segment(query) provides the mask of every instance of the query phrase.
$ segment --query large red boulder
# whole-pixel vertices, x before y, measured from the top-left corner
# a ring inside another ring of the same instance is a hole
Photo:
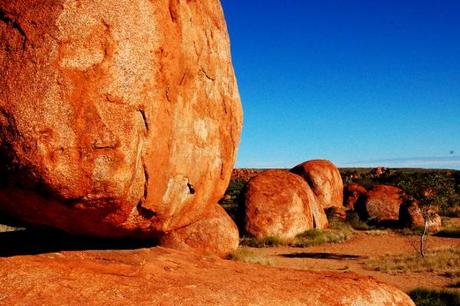
[[[325,209],[332,207],[343,207],[343,182],[338,168],[331,162],[327,160],[311,160],[298,165],[291,170],[291,172],[302,176],[310,186],[317,198],[320,204]]]
[[[358,200],[363,198],[367,192],[366,188],[363,186],[359,184],[349,184],[345,187],[344,192],[344,206],[348,208],[353,209]]]
[[[400,206],[404,203],[404,194],[403,190],[397,187],[385,185],[375,185],[372,189],[367,192],[366,197],[364,204],[365,213],[369,219],[379,222],[394,221],[398,221],[399,219]]]
[[[220,0],[187,1],[169,0],[156,1],[132,0],[111,1],[93,0],[72,1],[24,0],[0,0],[0,170],[0,209],[29,223],[50,225],[74,233],[115,237],[122,236],[155,237],[198,221],[222,197],[229,181],[240,137],[242,114],[239,96],[230,57],[229,39]]]
[[[402,291],[372,278],[351,273],[300,270],[270,267],[194,255],[174,250],[162,248],[151,248],[108,252],[104,251],[70,252],[54,253],[32,256],[14,256],[0,259],[0,295],[2,304],[7,305],[192,305],[219,305],[223,306],[246,305],[287,305],[344,306],[355,305],[378,306],[384,305],[415,306],[410,298]]]
[[[287,171],[281,170],[270,170],[260,174],[249,181],[245,195],[245,228],[248,233],[259,239],[270,237],[278,237],[285,240],[293,239],[297,235],[314,227],[311,205],[315,206],[317,203],[315,198],[307,184],[299,177]]]
[[[239,232],[236,225],[221,206],[216,204],[202,219],[190,225],[170,232],[162,237],[160,243],[162,246],[185,251],[189,251],[204,255],[214,254],[221,257],[225,257],[237,249],[239,244]]]

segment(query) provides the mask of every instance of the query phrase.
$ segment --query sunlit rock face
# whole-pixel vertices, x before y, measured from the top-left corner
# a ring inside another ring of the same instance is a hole
[[[211,254],[221,257],[226,257],[236,250],[239,245],[239,232],[235,223],[220,205],[215,204],[202,219],[190,225],[170,232],[166,234],[161,238],[160,243],[162,246],[179,250],[205,255]]]
[[[95,0],[0,0],[0,209],[29,223],[50,225],[70,232],[112,237],[123,236],[153,237],[195,222],[222,196],[230,178],[240,137],[242,114],[240,101],[231,61],[228,34],[220,2],[216,0],[190,1],[168,0],[158,1],[136,0],[109,1]]]
[[[333,207],[343,207],[343,182],[339,170],[331,161],[325,160],[310,160],[298,165],[290,171],[301,176],[302,176],[309,185],[315,194],[319,202],[322,206],[325,209]]]
[[[364,213],[366,217],[375,221],[380,222],[398,221],[399,219],[400,208],[404,201],[405,196],[403,190],[399,188],[394,186],[384,185],[376,185],[366,193],[366,198],[364,204]],[[358,207],[357,207],[358,211],[363,208]]]
[[[304,180],[296,175],[284,170],[272,170],[261,173],[249,181],[245,195],[245,229],[247,233],[259,239],[263,239],[271,237],[277,237],[283,240],[292,240],[297,235],[314,227],[312,207],[317,207],[316,199],[310,188]],[[322,212],[327,223],[327,220],[323,210]]]

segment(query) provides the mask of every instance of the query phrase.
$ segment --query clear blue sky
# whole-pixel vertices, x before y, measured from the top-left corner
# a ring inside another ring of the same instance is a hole
[[[340,166],[371,166],[460,168],[460,0],[431,1],[417,0],[264,0],[222,0],[232,43],[232,53],[245,115],[243,133],[236,167],[290,167],[305,160],[320,158],[330,159]]]

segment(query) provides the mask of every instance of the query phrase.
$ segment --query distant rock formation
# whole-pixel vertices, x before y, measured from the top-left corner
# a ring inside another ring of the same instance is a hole
[[[305,231],[314,227],[311,206],[317,205],[315,197],[307,184],[299,177],[285,170],[271,170],[262,173],[255,177],[248,183],[245,198],[245,227],[247,232],[253,236],[259,239],[270,237],[278,237],[284,240],[289,240],[295,238],[295,236]]]
[[[291,170],[291,172],[303,177],[310,186],[319,202],[325,210],[326,209],[332,207],[343,207],[343,182],[338,168],[331,162],[327,160],[311,160],[298,165]]]
[[[366,199],[362,208],[369,219],[379,222],[398,221],[399,219],[400,206],[404,203],[404,194],[403,190],[397,187],[385,185],[375,185],[372,189],[368,191],[366,195]]]
[[[221,206],[216,204],[212,208],[203,218],[196,222],[183,228],[172,231],[163,236],[159,242],[162,246],[185,251],[190,251],[204,255],[214,254],[221,257],[225,257],[229,255],[238,248],[239,242],[239,232],[236,225]]]
[[[383,176],[388,175],[390,174],[390,170],[388,168],[384,167],[376,167],[371,170],[370,175],[371,178],[378,178]]]
[[[241,105],[230,57],[229,39],[220,0],[186,1],[147,1],[143,0],[93,1],[0,0],[0,35],[2,43],[0,47],[0,172],[0,209],[29,223],[49,225],[73,233],[112,237],[156,237],[199,221],[219,200],[227,187],[235,159],[242,123]]]

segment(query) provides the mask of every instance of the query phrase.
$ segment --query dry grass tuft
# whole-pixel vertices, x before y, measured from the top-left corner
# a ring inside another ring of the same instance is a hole
[[[306,231],[298,235],[292,241],[286,241],[278,237],[268,237],[264,239],[259,239],[252,237],[243,237],[240,242],[240,245],[257,248],[284,246],[299,247],[307,247],[319,245],[327,243],[339,243],[347,240],[352,236],[353,230],[349,224],[338,221],[333,221],[328,229],[321,230],[315,229]]]
[[[371,259],[365,263],[365,269],[372,270],[383,272],[394,272],[398,273],[405,272],[432,272],[456,274],[460,273],[460,248],[447,248],[445,249],[440,249],[427,252],[426,253],[425,257],[410,255],[387,255],[383,257]]]
[[[274,264],[274,259],[266,255],[259,254],[254,251],[251,250],[246,248],[238,248],[230,257],[231,260],[247,263],[248,263],[273,266]]]

